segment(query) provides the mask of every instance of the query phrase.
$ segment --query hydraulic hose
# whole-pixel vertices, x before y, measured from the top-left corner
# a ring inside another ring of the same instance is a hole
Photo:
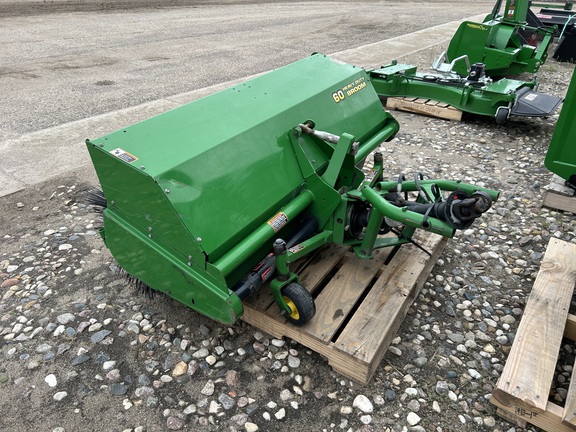
[[[250,273],[241,281],[237,283],[233,290],[240,299],[244,300],[259,289],[274,273],[276,267],[275,264],[276,263],[274,253],[270,253],[252,269]],[[312,235],[318,228],[318,221],[314,218],[310,218],[300,225],[298,230],[291,235],[286,244],[286,248],[290,248],[302,242]]]

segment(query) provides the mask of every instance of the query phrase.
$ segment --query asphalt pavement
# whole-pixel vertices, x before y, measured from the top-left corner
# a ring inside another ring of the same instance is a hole
[[[84,143],[85,138],[95,138],[235,84],[254,76],[304,57],[314,51],[323,52],[339,60],[365,67],[375,67],[395,59],[409,60],[410,54],[446,43],[464,17],[464,11],[442,12],[441,2],[427,5],[432,12],[414,23],[404,5],[394,3],[379,9],[369,2],[359,2],[353,5],[345,2],[303,2],[296,5],[285,2],[251,4],[241,4],[110,11],[93,11],[42,13],[0,17],[0,39],[5,41],[0,52],[0,135],[0,196],[5,196],[67,172],[90,165]],[[409,31],[424,24],[445,21],[447,17],[463,15],[458,19],[416,31]],[[469,7],[478,12],[488,8],[481,2]],[[481,14],[467,19],[478,20],[484,18]],[[385,25],[396,20],[396,26]]]

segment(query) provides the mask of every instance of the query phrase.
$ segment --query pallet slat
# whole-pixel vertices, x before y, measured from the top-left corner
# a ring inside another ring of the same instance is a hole
[[[244,314],[241,319],[277,338],[288,337],[326,357],[330,366],[339,373],[362,384],[368,383],[379,364],[413,300],[417,296],[429,273],[447,242],[445,238],[432,233],[418,232],[414,239],[430,252],[431,256],[410,244],[402,245],[396,253],[390,248],[380,250],[373,260],[361,260],[342,249],[333,254],[332,247],[318,255],[323,259],[315,259],[299,274],[302,284],[313,291],[318,287],[322,288],[316,299],[317,313],[310,323],[302,327],[293,326],[279,314],[278,306],[273,302],[269,286],[265,286],[255,299],[250,299],[244,303]],[[355,332],[354,328],[360,320],[373,332],[367,342],[365,331]]]
[[[569,392],[572,397],[568,401],[565,409],[547,401],[563,336],[567,334],[574,335],[576,327],[576,320],[568,312],[576,280],[576,244],[566,242],[553,238],[549,243],[538,274],[531,292],[511,350],[500,378],[493,392],[491,401],[509,414],[520,418],[547,430],[554,431],[575,430],[572,426],[568,427],[563,418],[573,420],[576,406],[573,387]]]
[[[563,179],[557,175],[553,175],[547,191],[545,193],[543,202],[543,206],[550,208],[576,213],[576,198],[574,195],[574,190],[566,186]]]
[[[543,205],[549,208],[576,213],[576,198],[557,194],[548,190],[545,195]]]
[[[576,340],[576,315],[570,314],[569,314],[566,322],[566,326],[564,334],[564,336],[571,340]]]
[[[397,98],[387,97],[386,108],[391,109],[397,109],[414,113],[432,116],[449,120],[461,121],[462,117],[462,112],[452,106],[429,99],[419,98]]]
[[[339,338],[336,343],[337,347],[364,360],[374,358],[377,354],[378,348],[384,344],[389,345],[389,341],[385,341],[387,337],[393,338],[397,330],[404,318],[408,308],[417,294],[418,288],[418,279],[423,273],[427,275],[430,269],[423,272],[414,270],[426,264],[422,261],[422,257],[414,254],[407,247],[399,251],[396,259],[387,266],[374,287]],[[428,250],[433,249],[438,238],[429,237],[422,246]],[[438,260],[436,255],[430,262]]]
[[[569,389],[566,399],[565,404],[562,420],[576,427],[576,384],[573,382],[576,378],[576,372],[573,367]]]
[[[309,333],[328,343],[347,317],[359,298],[374,278],[391,250],[382,250],[371,260],[364,260],[360,261],[354,257],[350,257],[331,280],[316,299],[317,308],[315,318],[306,329]]]

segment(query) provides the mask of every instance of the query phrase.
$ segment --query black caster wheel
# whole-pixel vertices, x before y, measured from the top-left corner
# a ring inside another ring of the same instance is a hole
[[[311,295],[306,289],[296,282],[293,282],[282,288],[281,292],[284,300],[291,310],[291,313],[285,315],[289,322],[297,326],[301,326],[309,322],[315,314],[316,310],[314,300]]]

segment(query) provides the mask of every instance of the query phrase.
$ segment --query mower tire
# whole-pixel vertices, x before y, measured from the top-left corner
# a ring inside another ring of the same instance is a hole
[[[507,108],[500,108],[497,112],[495,117],[496,123],[501,125],[502,124],[506,123],[510,113],[510,110]]]

